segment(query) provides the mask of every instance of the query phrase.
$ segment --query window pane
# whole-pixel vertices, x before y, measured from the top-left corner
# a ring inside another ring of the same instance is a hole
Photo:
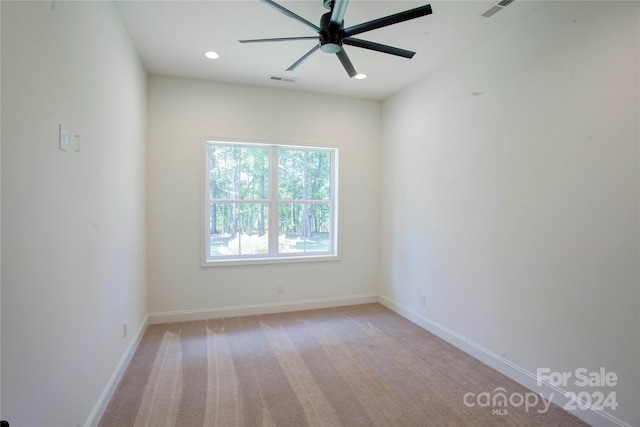
[[[311,204],[291,203],[289,204],[280,204],[279,209],[279,253],[314,252],[330,252],[330,204]]]
[[[209,163],[209,191],[211,199],[267,199],[269,192],[269,149],[265,148],[217,146],[210,143],[208,147]]]
[[[210,208],[210,253],[212,257],[218,256],[268,254],[268,204],[256,203],[211,203]]]
[[[331,156],[329,152],[323,151],[312,151],[302,150],[280,149],[278,152],[279,165],[278,174],[278,196],[280,199],[299,200],[329,200],[330,196],[331,170]]]

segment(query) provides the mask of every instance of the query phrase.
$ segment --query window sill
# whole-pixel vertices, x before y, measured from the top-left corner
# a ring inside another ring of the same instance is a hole
[[[257,258],[237,259],[206,260],[202,263],[201,267],[206,268],[216,267],[235,266],[268,265],[294,263],[308,263],[334,261],[339,261],[342,259],[337,255],[318,255],[316,256],[298,256]]]

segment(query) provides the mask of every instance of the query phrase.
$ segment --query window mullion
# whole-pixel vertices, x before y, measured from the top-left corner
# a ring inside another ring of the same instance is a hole
[[[271,147],[269,154],[270,167],[269,170],[270,175],[269,180],[269,204],[268,209],[269,213],[268,230],[268,251],[269,255],[276,255],[278,251],[279,212],[278,203],[278,152],[276,147]]]
[[[336,178],[337,172],[335,168],[336,163],[335,154],[335,150],[329,154],[330,164],[330,209],[330,216],[329,220],[330,234],[330,246],[333,251],[337,251],[336,239],[337,233],[337,219],[336,215],[337,211],[337,191]]]

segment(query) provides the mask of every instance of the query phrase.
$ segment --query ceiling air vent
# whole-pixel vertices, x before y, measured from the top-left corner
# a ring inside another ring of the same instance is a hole
[[[277,76],[272,76],[274,75],[270,76],[270,80],[283,82],[290,83],[294,83],[296,82],[296,78],[287,77]]]
[[[501,0],[501,1],[495,4],[481,15],[481,16],[486,17],[488,18],[492,16],[503,9],[510,4],[515,0]]]

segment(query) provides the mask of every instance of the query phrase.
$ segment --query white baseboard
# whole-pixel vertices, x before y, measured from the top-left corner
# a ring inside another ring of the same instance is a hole
[[[342,297],[326,298],[300,301],[262,304],[217,308],[179,311],[150,313],[149,316],[149,324],[171,323],[229,317],[276,313],[343,306],[378,302],[378,298],[376,293]]]
[[[148,324],[149,316],[147,315],[143,320],[135,335],[125,352],[94,408],[85,424],[85,427],[97,427],[113,395],[133,356],[139,345]]]
[[[384,296],[378,295],[378,302],[405,318],[453,345],[527,388],[537,393],[541,393],[546,398],[553,395],[552,402],[563,408],[570,401],[565,395],[566,391],[560,388],[544,382],[539,387],[537,375],[521,367],[456,333],[412,310]],[[631,427],[630,425],[607,412],[596,408],[585,410],[576,409],[567,411],[590,424],[601,427],[615,426],[622,427]]]

